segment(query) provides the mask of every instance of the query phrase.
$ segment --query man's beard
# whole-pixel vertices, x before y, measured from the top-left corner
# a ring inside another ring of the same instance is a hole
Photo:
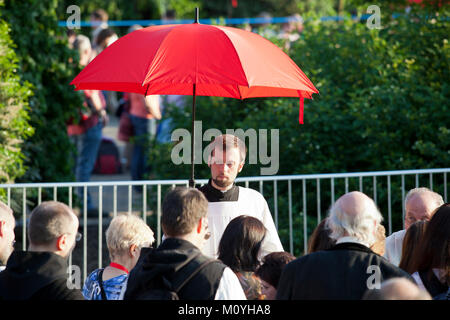
[[[221,188],[225,188],[229,186],[234,183],[234,181],[228,180],[223,180],[213,179],[213,182],[218,186]]]

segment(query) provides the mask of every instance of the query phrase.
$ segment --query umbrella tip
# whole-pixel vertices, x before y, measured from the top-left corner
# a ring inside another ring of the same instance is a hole
[[[195,9],[195,22],[193,23],[199,23],[199,9],[197,6]]]

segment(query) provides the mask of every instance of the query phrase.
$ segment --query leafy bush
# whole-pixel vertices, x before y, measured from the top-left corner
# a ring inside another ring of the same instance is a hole
[[[22,80],[33,84],[33,96],[29,98],[30,112],[29,124],[35,129],[35,134],[27,139],[22,149],[25,156],[25,163],[28,169],[25,175],[20,178],[21,181],[31,182],[36,181],[69,181],[73,180],[71,155],[73,147],[68,138],[66,131],[66,121],[72,116],[76,115],[76,110],[82,103],[82,98],[69,84],[79,70],[74,52],[68,48],[64,33],[64,29],[57,26],[58,21],[55,11],[58,1],[54,0],[50,1],[28,0],[24,1],[8,1],[0,14],[2,18],[9,22],[11,29],[10,35],[17,47],[15,51],[18,59],[18,71]]]
[[[28,100],[32,93],[32,86],[27,82],[21,84],[19,76],[17,72],[17,59],[14,49],[15,46],[9,35],[10,27],[4,20],[0,20],[0,183],[14,183],[15,179],[19,178],[25,173],[24,156],[22,149],[24,140],[33,134],[33,129],[29,124],[29,111]],[[0,188],[0,200],[5,201],[6,191]],[[0,1],[0,8],[4,2]]]

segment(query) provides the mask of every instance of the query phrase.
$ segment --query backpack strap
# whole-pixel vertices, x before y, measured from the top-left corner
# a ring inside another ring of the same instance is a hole
[[[104,289],[103,283],[103,279],[102,279],[104,268],[102,268],[98,273],[98,280],[100,288],[100,292],[101,294],[102,300],[108,300]]]
[[[185,279],[179,286],[174,288],[173,290],[178,294],[179,291],[196,275],[205,267],[210,264],[214,262],[218,262],[219,261],[215,259],[211,259],[202,263]]]

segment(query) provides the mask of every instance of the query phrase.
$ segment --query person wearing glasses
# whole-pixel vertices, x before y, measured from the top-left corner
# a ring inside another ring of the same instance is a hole
[[[7,206],[7,205],[0,201],[0,272],[4,270],[9,257],[14,250],[15,234],[14,235],[15,220],[12,209]]]
[[[84,300],[79,289],[71,289],[68,283],[68,258],[75,246],[77,240],[81,239],[81,235],[78,231],[79,223],[78,218],[68,206],[60,202],[54,201],[47,201],[42,203],[31,212],[27,228],[29,243],[28,251],[14,251],[7,262],[6,269],[0,273],[0,300]]]
[[[120,214],[112,220],[106,232],[106,240],[111,262],[107,267],[95,270],[86,279],[83,289],[83,296],[88,300],[120,300],[122,290],[127,282],[129,272],[134,268],[140,256],[141,248],[146,248],[151,246],[154,241],[154,233],[146,223],[140,218],[132,214]]]
[[[421,187],[419,188],[415,188],[410,190],[405,197],[404,204],[405,202],[405,212],[404,229],[393,233],[386,238],[385,243],[385,252],[384,256],[388,261],[397,266],[399,266],[402,256],[402,248],[405,235],[408,228],[417,221],[429,221],[435,211],[435,209],[445,203],[441,195],[425,187]]]

